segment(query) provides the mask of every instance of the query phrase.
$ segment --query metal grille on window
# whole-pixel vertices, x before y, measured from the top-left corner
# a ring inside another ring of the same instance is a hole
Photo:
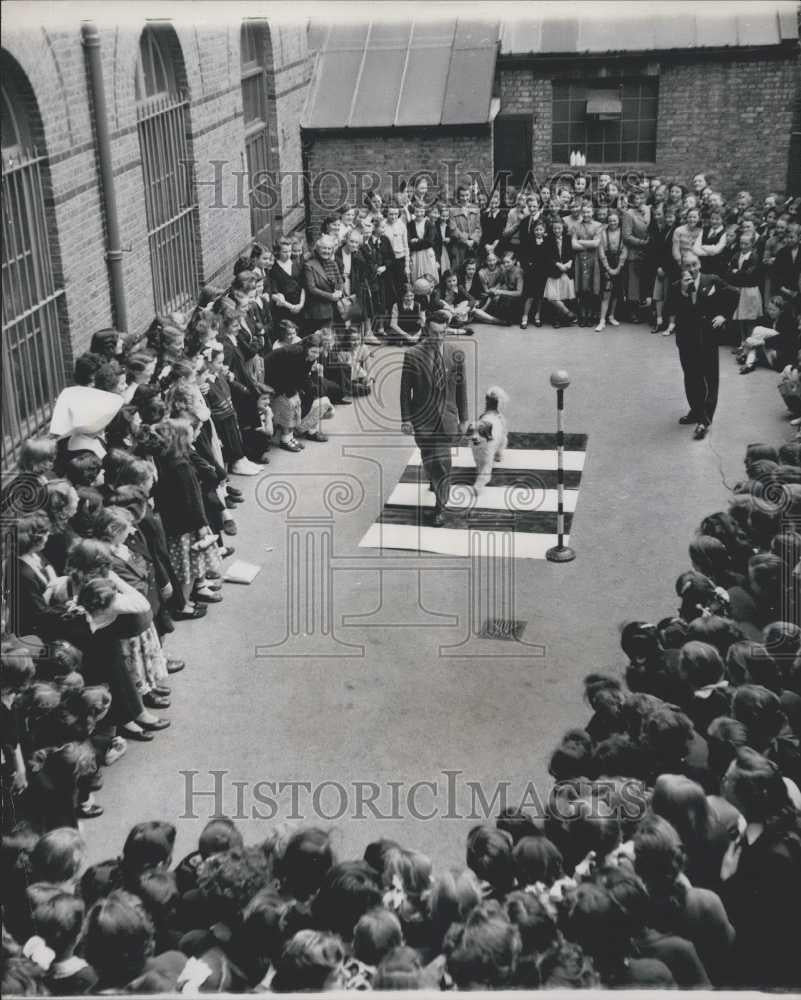
[[[17,155],[8,158],[4,150],[2,166],[2,375],[3,391],[2,414],[2,469],[13,466],[21,441],[41,430],[50,415],[53,401],[66,382],[63,347],[60,334],[59,307],[64,290],[55,283],[45,214],[44,181],[47,159],[34,151],[18,149]]]
[[[196,298],[198,281],[195,236],[197,205],[191,171],[191,159],[188,138],[188,101],[179,95],[165,95],[149,101],[138,109],[138,127],[144,177],[146,214],[156,310],[164,314],[185,308]]]
[[[241,83],[245,132],[246,167],[248,174],[251,229],[253,235],[258,237],[273,226],[273,207],[275,178],[272,173],[272,161],[267,103],[266,55],[269,38],[266,25],[257,23],[244,23],[241,35]]]

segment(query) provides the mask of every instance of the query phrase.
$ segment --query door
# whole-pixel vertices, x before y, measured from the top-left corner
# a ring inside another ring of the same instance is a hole
[[[494,122],[494,169],[503,198],[505,198],[507,184],[519,190],[525,179],[530,177],[532,166],[532,117],[528,115],[498,115]]]

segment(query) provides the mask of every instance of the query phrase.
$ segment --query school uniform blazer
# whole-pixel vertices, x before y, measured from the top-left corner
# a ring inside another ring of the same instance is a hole
[[[444,386],[438,385],[435,376],[434,352],[430,341],[426,340],[406,350],[402,372],[400,398],[401,418],[404,423],[411,423],[416,434],[442,434],[454,437],[458,435],[460,422],[466,421],[468,411],[466,381],[464,362],[464,349],[446,342],[442,345],[442,358],[445,370]]]
[[[491,244],[502,239],[507,219],[507,214],[505,210],[499,209],[494,217],[486,210],[480,213],[481,227],[481,241],[482,247]]]
[[[439,265],[444,247],[446,247],[445,240],[450,240],[451,236],[449,230],[449,222],[445,222],[443,219],[433,224],[434,237],[433,240],[433,248]]]
[[[793,259],[791,246],[785,246],[777,254],[773,266],[773,285],[776,291],[782,288],[787,288],[798,296],[799,290],[799,281],[801,281],[801,246],[794,248],[796,252],[795,260]]]
[[[555,266],[558,262],[564,264],[573,261],[574,254],[572,247],[572,240],[570,235],[565,228],[562,234],[561,241],[558,242],[554,234],[550,233],[546,236],[546,242],[550,257],[549,262],[550,266],[548,274],[549,277],[557,278],[561,277],[563,273],[572,278],[572,271],[564,272]]]
[[[199,530],[207,525],[199,482],[190,460],[188,456],[180,459],[162,459],[158,461],[159,478],[154,488],[154,494],[167,536],[178,536]]]
[[[745,260],[740,265],[740,251],[736,247],[728,258],[724,277],[727,283],[737,288],[754,287],[758,286],[761,280],[762,269],[761,260],[755,249],[751,250]]]
[[[433,248],[435,237],[434,226],[430,219],[425,219],[424,224],[424,232],[422,237],[418,237],[416,225],[415,221],[411,221],[407,227],[407,236],[410,253],[427,250]]]
[[[315,256],[305,262],[303,275],[306,292],[305,316],[310,319],[331,323],[334,316],[334,293],[338,288],[328,277],[321,261]]]
[[[363,242],[361,250],[364,260],[369,270],[369,279],[374,284],[381,276],[376,274],[378,267],[390,268],[395,259],[391,244],[386,236],[380,235],[376,238],[371,237]]]

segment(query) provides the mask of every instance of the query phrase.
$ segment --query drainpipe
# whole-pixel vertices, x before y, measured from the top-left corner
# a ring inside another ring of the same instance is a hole
[[[109,269],[112,307],[116,328],[123,333],[128,329],[127,310],[122,268],[122,250],[120,244],[119,224],[112,166],[112,158],[102,66],[99,31],[92,21],[83,21],[82,26],[82,40],[86,53],[90,90],[92,97],[97,148],[101,177],[101,198],[106,221],[107,237],[106,259]]]

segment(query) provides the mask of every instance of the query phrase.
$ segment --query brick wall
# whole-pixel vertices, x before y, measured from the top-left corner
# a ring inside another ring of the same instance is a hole
[[[530,67],[500,64],[498,72],[502,114],[532,114],[532,169],[535,178],[546,180],[569,167],[551,161],[552,80],[560,79],[590,79],[647,73],[659,76],[659,101],[656,163],[637,165],[649,173],[688,180],[701,169],[716,174],[719,187],[727,197],[746,187],[758,198],[771,191],[785,191],[793,101],[800,97],[797,52],[784,50],[745,59],[707,55],[703,57],[659,62],[631,59],[553,64],[547,69],[535,63]],[[631,166],[627,164],[611,164],[601,169],[623,173]]]
[[[51,189],[46,198],[51,221],[54,269],[65,292],[65,340],[73,356],[85,349],[94,331],[114,321],[105,255],[106,235],[80,22],[76,19],[73,27],[57,30],[4,26],[3,45],[31,86],[42,122],[42,146],[48,154]],[[175,23],[175,48],[183,64],[177,73],[189,96],[188,131],[196,175],[198,280],[221,283],[229,279],[232,262],[252,242],[244,170],[244,131],[242,110],[239,26],[199,28],[186,19]],[[141,26],[100,28],[101,52],[123,260],[129,330],[141,331],[153,320],[154,304],[134,82]],[[267,96],[273,123],[275,161],[280,170],[297,179],[282,186],[275,227],[286,232],[303,223],[301,149],[298,123],[305,98],[310,66],[304,29],[280,26],[270,32],[271,57],[268,61]]]
[[[492,128],[488,125],[456,128],[425,128],[410,130],[364,130],[332,133],[310,132],[305,134],[310,191],[311,239],[319,235],[321,219],[343,203],[354,204],[369,188],[376,187],[385,197],[396,191],[401,181],[423,170],[429,175],[429,192],[454,200],[456,185],[472,181],[474,175],[489,179],[492,175]]]
[[[798,95],[798,59],[775,58],[757,62],[708,60],[704,62],[663,66],[660,79],[657,161],[660,173],[688,177],[699,170],[708,169],[718,177],[724,194],[731,196],[744,187],[760,198],[772,191],[783,192],[786,184],[793,101]]]

